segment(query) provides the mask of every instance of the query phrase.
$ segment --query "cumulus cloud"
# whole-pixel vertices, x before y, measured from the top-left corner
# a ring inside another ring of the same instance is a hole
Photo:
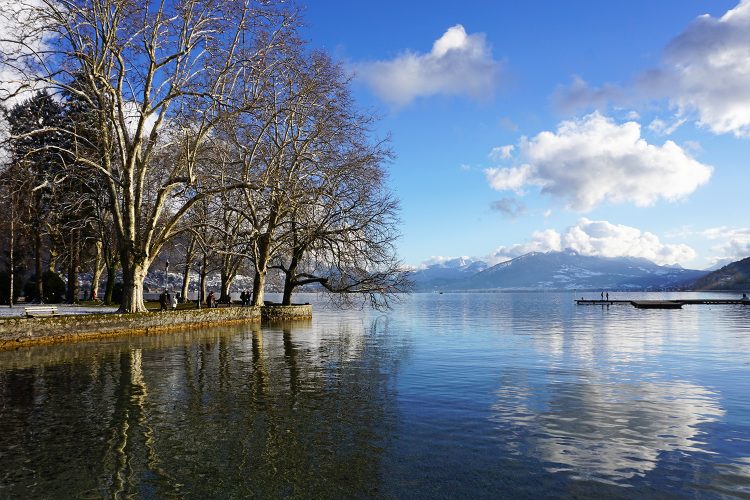
[[[490,186],[497,190],[511,190],[521,193],[524,186],[539,186],[541,191],[565,200],[568,207],[580,211],[588,211],[605,201],[616,203],[631,202],[638,206],[649,206],[661,199],[675,201],[684,198],[708,181],[712,173],[712,167],[700,163],[673,141],[667,141],[661,146],[650,144],[642,138],[640,125],[632,121],[619,124],[597,112],[576,120],[562,121],[555,132],[544,131],[530,139],[523,137],[518,145],[523,164],[510,167],[485,169],[485,175]]]
[[[357,66],[357,72],[364,82],[382,99],[395,106],[404,106],[418,97],[430,96],[439,94],[452,95],[468,95],[475,98],[482,98],[492,94],[499,78],[501,63],[493,58],[491,50],[483,33],[468,34],[462,25],[455,25],[447,30],[442,36],[433,43],[432,50],[425,54],[408,51],[392,60],[364,63]]]
[[[631,257],[644,258],[661,265],[689,262],[696,257],[695,250],[684,244],[666,244],[661,242],[657,236],[634,227],[602,221],[597,221],[581,218],[576,225],[568,227],[562,234],[552,229],[534,232],[529,242],[499,248],[489,256],[489,260],[495,263],[500,262],[534,251],[543,252],[570,249],[587,256],[613,257]]]
[[[750,228],[734,228],[723,226],[706,229],[708,230],[703,231],[703,236],[711,240],[719,242],[710,248],[715,254],[712,259],[715,261],[729,260],[733,261],[742,259],[750,256]]]
[[[629,103],[634,100],[666,98],[677,111],[678,116],[694,115],[699,124],[718,134],[731,133],[737,136],[750,137],[750,0],[743,0],[737,6],[718,18],[707,15],[700,16],[666,46],[660,66],[638,74],[631,84],[623,86],[608,84],[597,88],[589,85],[579,77],[575,77],[570,86],[558,92],[557,100],[564,108],[591,107],[600,107],[609,102]]]
[[[750,135],[750,1],[744,0],[736,7],[717,19],[707,15],[700,16],[682,33],[670,42],[665,51],[665,74],[657,77],[677,84],[678,91],[672,101],[681,109],[697,111],[700,123],[716,133],[732,132],[738,135]]]
[[[523,203],[514,198],[502,198],[493,202],[492,201],[490,208],[501,213],[505,216],[511,218],[517,217],[525,212],[526,208]]]
[[[563,245],[585,255],[593,255],[607,257],[617,257],[624,256],[645,258],[661,265],[687,262],[695,258],[696,254],[692,248],[684,244],[663,244],[657,236],[649,232],[644,232],[636,228],[619,224],[613,224],[607,221],[593,221],[582,217],[577,225],[569,228],[563,236]]]

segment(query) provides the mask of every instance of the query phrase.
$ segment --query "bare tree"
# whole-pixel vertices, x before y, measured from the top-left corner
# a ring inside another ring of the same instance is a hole
[[[247,236],[253,234],[253,229],[249,228],[245,219],[237,208],[242,199],[238,190],[230,190],[220,194],[217,200],[219,204],[216,208],[217,220],[213,222],[214,228],[218,235],[218,242],[217,251],[221,260],[220,267],[221,288],[220,295],[220,301],[230,303],[230,289],[238,273],[243,267],[248,251]]]
[[[353,155],[347,155],[342,165],[328,173],[329,177],[313,191],[317,197],[294,212],[290,230],[288,252],[278,262],[277,266],[285,275],[282,305],[291,305],[292,293],[296,288],[305,285],[316,284],[331,293],[331,299],[343,305],[351,304],[357,298],[367,299],[374,308],[387,307],[391,299],[410,290],[412,285],[402,263],[397,259],[395,244],[398,237],[397,226],[398,203],[385,189],[383,172],[378,163],[370,163],[379,156],[365,154],[355,161]]]
[[[371,141],[373,116],[357,111],[350,93],[348,76],[324,53],[314,52],[304,56],[294,67],[296,84],[289,100],[280,111],[283,134],[271,127],[275,138],[285,138],[275,185],[282,194],[283,206],[275,238],[282,246],[274,256],[275,265],[285,274],[282,304],[289,305],[295,287],[316,283],[335,295],[340,302],[349,303],[355,297],[368,297],[374,306],[387,306],[389,298],[409,290],[410,284],[396,253],[398,203],[387,190],[384,164],[392,155],[385,141]]]
[[[286,244],[284,237],[290,220],[290,214],[306,199],[309,180],[314,173],[316,161],[315,145],[325,127],[327,104],[336,97],[337,81],[329,82],[330,65],[322,64],[320,55],[309,57],[303,52],[303,46],[290,44],[285,58],[274,62],[268,74],[268,83],[260,94],[259,105],[250,112],[243,113],[227,129],[227,141],[233,145],[238,155],[238,168],[228,170],[235,176],[229,181],[242,186],[242,198],[237,208],[253,230],[247,233],[248,255],[253,265],[254,276],[252,305],[263,305],[267,273],[272,261]]]
[[[167,241],[183,230],[184,216],[199,199],[227,186],[213,183],[197,162],[202,148],[224,115],[251,105],[265,78],[258,69],[269,51],[282,42],[290,25],[286,14],[264,2],[209,0],[165,0],[156,3],[133,0],[19,0],[19,9],[3,14],[19,26],[12,37],[1,42],[0,64],[7,65],[17,77],[13,83],[18,92],[43,86],[73,94],[95,111],[99,158],[93,160],[86,155],[77,155],[76,146],[66,151],[104,180],[108,190],[113,224],[117,236],[124,283],[123,311],[146,311],[143,302],[143,281],[150,264]],[[65,130],[78,143],[90,145],[89,140],[69,128]],[[28,51],[29,40],[45,40],[40,49]]]

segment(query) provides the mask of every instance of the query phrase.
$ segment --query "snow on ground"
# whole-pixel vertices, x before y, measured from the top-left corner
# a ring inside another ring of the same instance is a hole
[[[95,314],[112,313],[117,310],[117,306],[97,306],[91,307],[60,304],[52,304],[48,306],[52,306],[57,307],[58,314],[62,315],[75,314]],[[16,316],[21,317],[25,316],[25,312],[24,307],[33,306],[33,304],[21,304],[19,305],[15,305],[11,308],[7,306],[0,306],[0,317],[12,317]]]

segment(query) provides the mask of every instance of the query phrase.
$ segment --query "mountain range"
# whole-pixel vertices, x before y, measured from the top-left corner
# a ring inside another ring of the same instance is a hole
[[[472,290],[568,290],[576,289],[649,290],[688,288],[693,282],[708,275],[708,271],[684,269],[678,266],[661,266],[643,258],[623,257],[611,258],[581,255],[571,249],[559,252],[532,252],[492,266],[477,260],[462,258],[431,265],[414,272],[412,276],[417,291]]]
[[[731,263],[699,279],[692,283],[691,288],[695,290],[746,290],[750,289],[750,257]]]

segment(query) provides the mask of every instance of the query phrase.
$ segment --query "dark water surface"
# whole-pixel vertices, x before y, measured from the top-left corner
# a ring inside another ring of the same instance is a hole
[[[271,327],[250,326],[29,348],[0,353],[0,498],[117,497],[458,497],[750,497],[750,306],[686,306],[681,310],[638,310],[628,306],[575,306],[572,293],[518,293],[514,294],[417,294],[386,314],[369,311],[329,311],[317,305],[314,321]]]

